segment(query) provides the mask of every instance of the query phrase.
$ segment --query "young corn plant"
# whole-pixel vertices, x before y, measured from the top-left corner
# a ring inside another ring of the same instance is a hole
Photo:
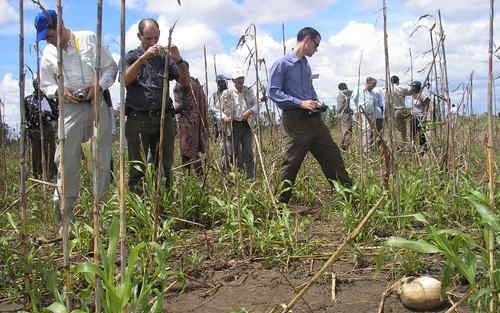
[[[399,237],[392,237],[386,241],[386,247],[400,249],[405,249],[422,254],[439,254],[446,260],[442,273],[443,287],[448,288],[453,277],[458,276],[465,279],[470,289],[475,291],[472,299],[473,307],[476,312],[486,312],[488,304],[493,297],[498,297],[500,290],[500,271],[497,264],[493,272],[489,274],[487,241],[488,233],[491,229],[495,234],[496,246],[500,245],[500,220],[499,215],[492,212],[488,209],[488,201],[484,195],[477,191],[472,190],[467,198],[476,214],[477,223],[481,230],[481,236],[475,236],[453,229],[439,229],[428,222],[422,214],[414,214],[413,218],[425,225],[426,234],[422,240],[411,240]],[[494,277],[494,291],[489,286],[489,278],[492,273]],[[496,257],[498,260],[498,251]]]
[[[170,269],[166,264],[171,252],[171,248],[167,242],[161,245],[154,242],[148,244],[144,242],[137,244],[129,251],[125,274],[123,277],[117,277],[120,269],[116,264],[117,260],[117,253],[119,225],[116,219],[111,224],[109,231],[109,242],[106,251],[102,245],[99,247],[102,258],[101,264],[83,263],[75,265],[72,271],[83,276],[87,284],[87,288],[82,289],[79,294],[82,306],[78,309],[71,311],[71,313],[86,313],[91,312],[91,308],[87,305],[89,299],[95,286],[95,277],[99,277],[102,281],[103,287],[101,298],[104,313],[122,313],[126,309],[130,312],[148,312],[152,313],[163,312],[163,303],[164,293],[169,290],[166,286],[168,281],[173,281],[183,284],[184,280],[180,274]],[[56,291],[55,296],[56,301],[46,309],[53,313],[69,313],[64,304],[64,298]],[[146,250],[152,253],[153,257],[146,256],[141,259],[141,254]],[[149,267],[148,259],[155,263]]]

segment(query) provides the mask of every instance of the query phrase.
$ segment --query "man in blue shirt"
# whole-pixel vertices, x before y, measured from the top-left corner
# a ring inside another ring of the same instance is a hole
[[[312,83],[312,73],[306,57],[310,57],[316,52],[321,40],[319,32],[313,28],[307,27],[299,31],[297,35],[297,45],[294,51],[284,56],[275,62],[271,69],[268,89],[270,98],[283,110],[282,122],[287,136],[287,150],[282,166],[281,178],[283,190],[280,194],[280,202],[287,203],[291,197],[291,187],[294,183],[298,172],[306,154],[310,151],[319,163],[328,180],[337,180],[346,187],[352,187],[352,182],[346,170],[338,147],[332,138],[329,131],[320,116],[321,106]]]

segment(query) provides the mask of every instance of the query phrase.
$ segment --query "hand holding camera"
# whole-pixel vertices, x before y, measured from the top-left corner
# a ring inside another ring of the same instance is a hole
[[[302,102],[301,100],[300,107],[303,109],[311,111],[315,110],[320,104],[318,101],[314,100],[303,100]]]
[[[313,115],[322,113],[326,112],[326,111],[328,107],[327,106],[323,104],[319,104],[316,108],[308,112],[309,115]]]
[[[82,94],[76,92],[81,91],[79,90],[74,91],[69,89],[70,88],[64,88],[64,94],[63,96],[66,101],[70,103],[74,103],[76,104],[81,102],[78,97],[79,96]]]
[[[95,97],[95,86],[90,86],[90,87],[73,90],[66,88],[65,87],[64,96],[65,100],[71,103],[76,103],[74,104],[92,102]]]

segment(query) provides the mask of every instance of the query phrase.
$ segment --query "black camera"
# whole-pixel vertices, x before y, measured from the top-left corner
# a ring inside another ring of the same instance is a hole
[[[325,105],[323,104],[321,104],[313,110],[308,111],[308,113],[310,116],[323,113],[327,111],[326,110],[329,108]]]
[[[88,93],[88,89],[86,88],[82,88],[73,92],[73,96],[78,99],[79,102],[85,102],[87,101]]]

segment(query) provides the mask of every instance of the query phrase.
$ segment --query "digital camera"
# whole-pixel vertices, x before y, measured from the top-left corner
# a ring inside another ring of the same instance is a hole
[[[326,112],[326,111],[328,108],[326,105],[322,104],[320,105],[316,108],[314,110],[308,111],[309,116],[310,115],[314,115]]]
[[[82,89],[77,89],[77,90],[73,92],[73,96],[78,99],[79,102],[83,102],[87,101],[88,93],[88,89],[86,88],[80,88]]]
[[[159,45],[156,46],[158,47],[160,56],[165,57],[168,53],[168,47],[163,46]]]

